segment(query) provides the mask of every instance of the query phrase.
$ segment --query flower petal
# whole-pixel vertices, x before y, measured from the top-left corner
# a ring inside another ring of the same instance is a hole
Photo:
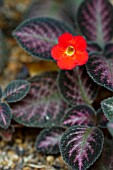
[[[76,59],[77,65],[81,65],[86,64],[86,63],[88,60],[88,52],[86,51],[80,52],[82,51],[76,51]]]
[[[65,33],[61,35],[58,40],[59,45],[65,48],[70,44],[72,44],[73,40],[73,36],[69,33]]]
[[[77,64],[75,60],[74,60],[70,57],[66,56],[68,57],[61,58],[63,59],[57,61],[57,64],[60,69],[69,70],[73,69]]]
[[[58,60],[64,55],[64,51],[58,44],[56,45],[51,49],[51,53],[52,57],[56,60]]]
[[[87,46],[87,44],[85,38],[82,36],[74,36],[74,45],[75,43],[74,47],[80,51],[82,51],[86,50]]]

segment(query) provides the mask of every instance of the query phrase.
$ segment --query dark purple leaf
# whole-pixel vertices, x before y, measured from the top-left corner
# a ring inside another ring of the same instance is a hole
[[[93,42],[88,42],[87,49],[88,52],[98,52],[103,50],[101,48],[97,43]]]
[[[113,97],[109,97],[111,98],[108,98],[102,101],[101,103],[101,107],[104,113],[104,114],[109,121],[113,121]]]
[[[97,119],[97,123],[98,127],[105,128],[106,128],[106,125],[108,121],[103,112],[101,108],[97,110],[96,115]]]
[[[0,72],[1,74],[8,61],[8,52],[9,52],[7,44],[4,36],[1,30],[0,31]]]
[[[74,169],[81,170],[85,170],[91,166],[96,160],[99,156],[100,156],[103,145],[103,134],[101,130],[95,127],[93,128],[82,126],[73,126],[67,130],[63,135],[61,138],[60,148],[62,156],[65,162]]]
[[[111,59],[106,59],[104,56],[104,55],[97,53],[92,53],[89,55],[89,59],[86,65],[87,71],[90,77],[98,84],[112,91],[113,91],[113,66],[112,68],[113,59],[109,58]]]
[[[62,123],[63,123],[64,126],[70,127],[74,125],[86,125],[93,126],[95,123],[96,118],[95,115],[96,114],[94,110],[90,107],[86,105],[79,105],[75,107],[74,107],[69,110],[68,111],[63,119]]]
[[[61,128],[50,128],[42,130],[40,134],[38,136],[36,140],[36,144],[35,145],[38,152],[41,152],[47,154],[58,154],[59,152],[59,146],[61,135],[63,134],[64,130]]]
[[[113,57],[113,43],[111,42],[109,43],[108,43],[105,45],[104,52],[107,58]]]
[[[0,128],[0,135],[4,141],[11,141],[12,137],[12,135],[14,132],[14,128],[11,126],[8,127],[10,128],[4,129]]]
[[[46,18],[33,18],[31,19],[25,20],[24,22],[19,25],[13,33],[14,36],[19,44],[29,53],[34,56],[38,57],[42,59],[48,59],[53,60],[51,56],[51,49],[56,43],[57,45],[57,40],[60,35],[66,32],[72,32],[72,31],[69,26],[66,25],[60,21],[54,19]]]
[[[85,67],[76,67],[76,69],[69,71],[67,71],[61,70],[59,76],[58,83],[60,92],[63,97],[67,103],[72,104],[70,105],[85,104],[83,103],[91,104],[94,100],[96,96],[98,90],[98,86],[91,80],[87,73],[85,69]]]
[[[4,128],[4,129],[8,128],[8,127],[10,124],[12,116],[10,108],[8,104],[4,103],[0,103],[0,127]]]
[[[20,123],[27,126],[38,127],[49,127],[57,125],[58,127],[60,124],[60,122],[63,115],[64,117],[66,106],[66,105],[60,97],[60,96],[58,93],[57,85],[56,80],[57,76],[57,72],[48,72],[41,75],[31,78],[30,83],[31,81],[31,88],[27,96],[21,101],[14,105],[13,103],[12,107],[13,119],[19,123]]]
[[[112,137],[113,135],[113,122],[108,122],[107,127],[111,135]]]
[[[22,99],[26,96],[29,91],[30,87],[30,83],[28,81],[24,80],[15,80],[11,81],[5,89],[3,93],[3,100],[8,101],[6,102],[10,103],[16,102]]]
[[[107,42],[112,38],[113,32],[113,10],[112,6],[108,0],[85,0],[81,5],[78,11],[78,15],[77,18],[79,26],[82,32],[87,38],[88,40],[97,42],[99,44],[103,47],[105,43],[106,42]]]

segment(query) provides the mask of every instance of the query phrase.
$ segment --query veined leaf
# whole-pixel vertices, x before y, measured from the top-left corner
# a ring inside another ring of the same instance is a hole
[[[95,114],[96,114],[94,110],[90,107],[86,105],[79,105],[77,106],[72,108],[68,110],[68,111],[64,117],[62,121],[63,125],[69,127],[73,126],[74,125],[80,125],[93,126],[95,123],[96,118]]]
[[[113,65],[112,67],[113,63],[112,65],[113,61],[113,58],[108,58],[110,59],[105,58],[104,53],[103,55],[98,53],[92,53],[89,55],[89,59],[87,63],[86,64],[87,71],[90,77],[98,84],[112,91],[113,91]]]
[[[103,134],[101,130],[97,128],[92,128],[85,126],[73,126],[67,130],[63,135],[61,138],[60,148],[62,156],[64,160],[72,168],[78,170],[85,170],[88,168],[94,163],[101,153],[101,152],[103,145]]]
[[[113,97],[109,98],[108,98],[102,101],[101,104],[102,109],[106,117],[109,121],[112,121],[113,119]]]
[[[110,40],[112,38],[113,32],[112,25],[113,27],[113,11],[112,6],[108,0],[85,0],[81,5],[78,11],[78,15],[77,18],[79,26],[81,30],[84,35],[85,36],[86,36],[88,40],[97,42],[99,44],[103,47],[104,47],[104,44]]]
[[[11,110],[8,104],[4,103],[0,103],[0,127],[4,128],[4,129],[8,128],[8,127],[10,124],[12,116],[11,111]]]
[[[87,73],[85,69],[85,67],[76,67],[74,70],[68,71],[61,70],[59,75],[58,82],[60,92],[66,102],[72,105],[83,104],[85,103],[90,104],[93,102],[96,96],[98,87],[90,78]]]
[[[34,56],[39,57],[42,59],[48,59],[53,60],[51,56],[51,49],[56,43],[57,45],[57,40],[60,35],[66,32],[72,32],[71,28],[65,24],[60,21],[54,19],[46,18],[34,18],[26,20],[24,22],[19,25],[13,33],[14,36],[19,44],[29,53]]]
[[[11,82],[10,82],[6,88],[5,89],[3,93],[3,100],[7,101],[9,103],[17,102],[18,101],[25,97],[29,91],[30,87],[30,83],[28,81],[24,80],[15,80]]]
[[[40,134],[38,136],[36,140],[36,144],[35,145],[38,152],[41,152],[47,154],[58,154],[59,152],[59,146],[61,135],[63,134],[64,130],[61,128],[50,128],[42,130]]]
[[[27,126],[36,127],[43,127],[60,126],[61,119],[64,115],[67,107],[63,100],[61,98],[58,92],[56,80],[57,78],[57,72],[47,72],[37,76],[36,76],[30,79],[31,85],[30,91],[29,92],[27,96],[21,101],[14,105],[13,103],[12,107],[13,119],[19,123],[20,123]]]

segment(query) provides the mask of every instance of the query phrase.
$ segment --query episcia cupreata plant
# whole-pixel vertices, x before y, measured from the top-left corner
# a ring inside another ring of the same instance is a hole
[[[35,143],[37,151],[47,154],[58,154],[60,152],[65,162],[74,170],[85,170],[89,168],[92,170],[113,170],[113,152],[112,147],[113,139],[112,141],[113,131],[113,97],[110,97],[113,93],[113,44],[112,40],[113,34],[113,5],[107,0],[90,0],[70,1],[66,0],[64,5],[69,7],[65,12],[65,20],[70,21],[69,23],[65,23],[56,19],[44,17],[37,18],[37,17],[28,19],[23,22],[14,30],[13,35],[23,49],[33,56],[45,60],[56,62],[60,69],[58,72],[53,71],[51,72],[46,72],[40,75],[30,78],[29,81],[31,86],[29,92],[27,89],[29,85],[24,87],[22,94],[27,90],[28,93],[24,99],[11,105],[12,111],[12,119],[21,124],[30,127],[39,127],[44,128],[38,136]],[[103,100],[95,107],[94,102],[100,90],[100,93],[102,88],[111,91],[109,98]],[[3,99],[7,102],[18,100],[18,96],[7,96],[7,90],[9,94],[9,87],[4,92]],[[6,107],[7,104],[1,103],[1,107],[5,108],[5,112],[1,112],[2,121],[3,123],[5,113],[9,114],[9,106]],[[86,40],[87,42],[87,51],[86,48]],[[20,97],[21,87],[19,91]],[[68,9],[72,9],[69,12]]]

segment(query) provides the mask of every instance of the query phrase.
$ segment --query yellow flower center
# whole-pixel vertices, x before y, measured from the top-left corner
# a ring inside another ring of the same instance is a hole
[[[72,56],[74,54],[75,50],[73,46],[68,46],[65,52],[67,54],[65,55]]]

